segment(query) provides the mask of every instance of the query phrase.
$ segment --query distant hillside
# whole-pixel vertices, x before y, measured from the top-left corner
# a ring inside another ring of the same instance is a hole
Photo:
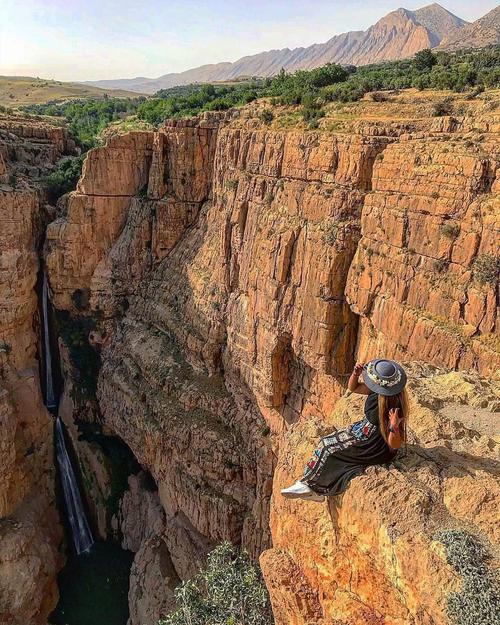
[[[462,48],[480,48],[489,45],[500,44],[500,5],[483,17],[468,25],[463,28],[458,32],[452,34],[444,39],[439,47],[446,50],[456,50]]]
[[[7,76],[0,76],[0,104],[13,108],[31,104],[41,104],[56,100],[63,100],[79,98],[102,98],[107,95],[115,97],[137,97],[137,91],[112,90],[84,84],[55,81],[29,77]]]
[[[119,88],[146,93],[153,93],[163,88],[200,82],[210,82],[233,79],[239,76],[275,76],[283,67],[290,72],[299,69],[309,69],[323,65],[328,62],[335,62],[345,64],[364,65],[386,60],[395,60],[411,56],[420,50],[438,46],[445,36],[451,36],[464,28],[468,24],[436,3],[414,11],[407,10],[403,8],[391,12],[365,31],[353,31],[334,36],[327,43],[313,45],[303,48],[273,50],[250,56],[246,56],[232,63],[228,62],[202,66],[180,73],[166,74],[156,79],[142,78],[96,81],[85,84],[111,89]]]

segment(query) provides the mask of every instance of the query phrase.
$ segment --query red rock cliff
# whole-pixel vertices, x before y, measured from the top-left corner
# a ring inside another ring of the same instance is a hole
[[[35,288],[39,269],[39,250],[48,217],[45,212],[45,196],[39,184],[40,179],[64,153],[70,153],[75,149],[65,130],[47,124],[14,117],[0,116],[0,421],[1,429],[0,452],[0,622],[10,625],[43,624],[57,601],[56,575],[62,561],[58,549],[62,534],[55,505],[52,435],[52,419],[44,407],[40,387],[38,359],[39,321],[38,302]]]
[[[206,114],[199,120],[167,123],[158,133],[130,133],[89,154],[77,191],[68,198],[67,215],[50,224],[47,236],[47,260],[55,305],[76,315],[100,312],[101,320],[92,340],[102,349],[97,399],[106,428],[122,437],[156,481],[163,515],[140,506],[131,494],[122,510],[124,528],[128,514],[150,529],[126,539],[138,549],[131,584],[132,623],[153,623],[168,606],[172,584],[192,574],[208,549],[225,538],[240,543],[255,556],[270,546],[261,559],[278,623],[364,623],[428,625],[446,623],[446,598],[460,583],[432,536],[435,528],[464,522],[492,539],[492,442],[441,409],[451,403],[473,404],[484,388],[483,417],[491,420],[496,390],[487,382],[431,369],[413,368],[417,421],[412,431],[414,449],[398,468],[375,470],[355,480],[345,497],[327,507],[284,502],[278,490],[296,476],[321,430],[344,423],[359,406],[351,400],[338,401],[355,358],[380,354],[422,361],[440,367],[490,372],[500,363],[495,345],[496,285],[479,270],[496,254],[498,163],[492,155],[497,121],[493,113],[477,121],[484,136],[481,150],[467,148],[472,120],[359,121],[342,133],[267,130],[244,113],[240,116]],[[476,473],[481,481],[474,518],[460,493]],[[147,574],[145,563],[164,574],[164,586]],[[467,459],[464,445],[454,443],[455,432],[474,445]],[[152,599],[146,607],[140,599],[146,592]],[[462,468],[443,474],[446,464]],[[439,396],[438,402],[429,406],[427,396]]]

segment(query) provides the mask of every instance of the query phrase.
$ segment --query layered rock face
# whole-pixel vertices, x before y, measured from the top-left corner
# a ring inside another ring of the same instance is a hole
[[[359,352],[361,360],[377,350],[399,359],[416,358],[441,366],[463,369],[474,368],[485,374],[495,373],[500,363],[498,352],[498,265],[500,169],[494,146],[498,136],[498,118],[476,120],[477,131],[483,131],[479,150],[469,141],[463,141],[461,136],[472,128],[467,120],[435,123],[430,136],[412,138],[392,143],[377,160],[373,173],[373,187],[365,202],[361,219],[362,237],[348,278],[346,293],[352,309],[362,317]],[[442,129],[451,129],[454,134],[441,134]]]
[[[0,622],[10,624],[43,624],[57,601],[56,573],[62,561],[57,548],[63,536],[55,506],[52,436],[52,421],[43,404],[39,381],[38,342],[39,315],[36,287],[39,264],[39,249],[46,220],[44,194],[37,186],[37,180],[46,173],[61,155],[74,151],[74,144],[63,130],[49,125],[0,116],[0,421],[1,431],[0,454]]]
[[[354,481],[345,497],[329,508],[283,501],[278,490],[296,475],[320,432],[359,414],[360,405],[340,398],[355,357],[393,356],[426,361],[440,367],[491,371],[499,363],[493,335],[496,322],[495,287],[485,266],[495,255],[497,163],[493,157],[495,115],[473,122],[482,125],[482,146],[465,148],[472,121],[455,119],[390,122],[360,121],[347,132],[270,131],[242,112],[168,123],[157,133],[130,133],[89,154],[77,191],[68,198],[67,214],[49,225],[47,236],[47,261],[55,306],[96,322],[90,340],[101,353],[97,398],[104,428],[124,439],[159,488],[143,502],[133,479],[118,520],[126,545],[136,550],[130,593],[131,625],[152,623],[169,608],[174,584],[192,575],[208,550],[226,538],[243,546],[255,557],[272,544],[261,559],[278,623],[373,623],[425,625],[445,623],[446,595],[460,584],[432,537],[432,529],[468,521],[491,534],[491,501],[486,494],[492,482],[493,461],[466,459],[462,445],[452,443],[454,425],[440,410],[448,401],[444,373],[414,370],[415,388],[422,391],[409,455],[396,469],[372,471]],[[460,493],[475,471],[484,472],[482,511],[473,519]],[[488,410],[493,410],[494,389],[473,380],[462,398],[465,404],[484,391]],[[477,445],[476,456],[491,457],[491,443],[462,426],[458,430]],[[466,468],[441,478],[446,462]],[[426,395],[438,396],[444,397],[427,406]],[[417,548],[423,560],[411,558]]]

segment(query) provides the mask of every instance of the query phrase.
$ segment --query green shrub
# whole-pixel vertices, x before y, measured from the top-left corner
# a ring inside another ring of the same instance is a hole
[[[75,189],[81,174],[83,164],[84,156],[64,158],[60,160],[55,170],[45,177],[44,181],[48,189],[49,201],[54,203],[63,195]]]
[[[274,119],[274,113],[269,109],[265,109],[261,112],[260,117],[261,121],[267,125],[270,125]]]
[[[193,579],[180,585],[175,591],[178,609],[163,619],[159,625],[271,625],[273,621],[268,593],[258,569],[250,561],[247,555],[238,551],[226,541],[209,554],[206,567]]]
[[[441,228],[441,231],[443,235],[450,239],[456,239],[458,236],[460,232],[460,228],[458,224],[445,223]]]
[[[337,223],[332,223],[326,228],[323,239],[327,245],[333,246],[337,240],[339,227]]]
[[[500,588],[498,582],[493,573],[488,567],[489,555],[484,547],[477,539],[463,531],[451,530],[443,530],[435,534],[434,539],[439,541],[445,546],[448,563],[460,574],[463,583],[461,590],[450,594],[447,605],[448,613],[455,625],[498,625],[500,621]]]
[[[500,257],[487,254],[483,254],[476,258],[473,264],[473,273],[476,280],[482,284],[490,284],[494,286],[498,283],[500,275]]]
[[[485,91],[485,89],[484,85],[479,85],[472,90],[472,92],[467,95],[467,100],[472,100],[476,98]]]
[[[433,264],[434,270],[438,273],[443,273],[448,269],[449,263],[447,260],[441,259],[436,259]]]
[[[415,68],[419,71],[423,71],[430,70],[437,62],[437,58],[435,54],[429,49],[425,49],[416,53],[414,58],[414,62]]]
[[[452,98],[448,97],[433,104],[433,115],[437,117],[453,115],[453,107]]]

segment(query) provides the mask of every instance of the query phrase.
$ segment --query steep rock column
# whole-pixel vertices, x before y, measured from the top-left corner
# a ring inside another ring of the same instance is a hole
[[[492,572],[499,566],[495,553],[499,527],[491,513],[498,505],[500,492],[496,484],[498,446],[494,438],[499,388],[494,376],[479,377],[477,369],[487,374],[498,364],[498,343],[496,339],[498,283],[498,172],[493,144],[498,126],[494,118],[424,120],[417,128],[364,124],[367,134],[382,134],[395,138],[375,159],[361,213],[361,237],[346,282],[346,297],[353,312],[361,316],[357,353],[359,361],[381,355],[402,359],[414,356],[431,364],[405,363],[409,373],[411,405],[409,445],[390,467],[371,468],[351,482],[346,493],[323,504],[286,500],[279,491],[299,476],[319,437],[360,419],[363,398],[341,397],[332,413],[295,422],[280,439],[270,516],[273,545],[260,559],[278,625],[365,625],[447,625],[451,622],[450,607],[459,621],[471,614],[492,614],[494,591],[472,592],[466,571],[450,567],[439,530],[452,539],[452,547],[465,553],[474,535],[490,552]],[[475,579],[486,589],[494,572]],[[469,370],[463,374],[435,368],[439,366]]]
[[[0,529],[0,622],[10,625],[42,625],[57,602],[56,575],[62,563],[59,547],[63,535],[55,505],[53,453],[53,421],[44,406],[39,377],[40,324],[36,287],[39,268],[39,249],[47,216],[45,210],[45,194],[38,185],[40,177],[47,173],[60,156],[74,151],[74,144],[68,138],[66,131],[42,122],[15,117],[0,116]]]

